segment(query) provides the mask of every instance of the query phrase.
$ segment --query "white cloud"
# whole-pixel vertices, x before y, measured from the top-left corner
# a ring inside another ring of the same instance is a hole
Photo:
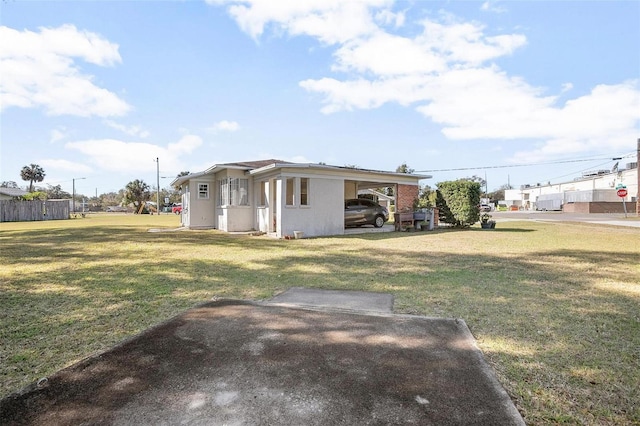
[[[389,25],[396,27],[402,27],[406,20],[406,14],[404,11],[395,13],[390,10],[387,9],[380,11],[375,14],[375,21],[380,24],[384,26]]]
[[[67,137],[67,132],[65,127],[63,126],[58,126],[58,127],[50,131],[50,143],[55,143]]]
[[[218,122],[217,122],[211,127],[208,130],[215,132],[222,131],[234,132],[240,130],[240,126],[237,122],[233,121],[223,120]]]
[[[446,66],[446,60],[415,40],[383,32],[378,32],[369,38],[355,40],[340,47],[335,53],[336,63],[332,68],[337,71],[355,71],[361,73],[371,72],[379,76],[428,73],[445,70]]]
[[[318,38],[324,43],[331,44],[347,41],[376,30],[376,26],[369,10],[384,8],[393,4],[393,0],[363,0],[355,1],[333,0],[280,1],[266,0],[207,0],[208,4],[223,5],[228,5],[229,14],[234,17],[241,29],[255,39],[260,37],[268,24],[274,25],[278,30],[286,32],[292,35],[306,35]]]
[[[4,26],[0,27],[0,68],[2,75],[0,86],[1,110],[10,107],[30,108],[43,107],[48,115],[100,116],[120,116],[130,110],[130,106],[115,94],[94,84],[90,75],[82,74],[76,62],[77,58],[99,66],[112,66],[121,62],[117,44],[112,43],[97,34],[76,29],[74,25],[64,25],[57,28],[39,28],[38,33],[27,30],[20,31]]]
[[[505,7],[498,5],[498,1],[485,1],[481,6],[481,10],[484,11],[498,13],[504,13],[508,11]]]
[[[103,122],[108,126],[131,136],[136,136],[142,138],[147,138],[150,134],[150,132],[141,128],[141,127],[136,125],[128,126],[118,123],[112,120],[104,120]]]
[[[509,75],[498,66],[496,61],[515,52],[527,44],[526,35],[513,32],[494,33],[481,23],[463,20],[446,13],[407,24],[407,13],[394,11],[394,2],[383,0],[348,2],[340,0],[315,0],[300,2],[274,2],[267,0],[210,0],[211,4],[226,4],[230,14],[251,37],[258,38],[268,29],[291,36],[304,35],[316,38],[322,44],[335,45],[334,60],[331,69],[335,75],[301,81],[298,85],[309,92],[321,95],[323,104],[321,111],[326,114],[357,109],[373,109],[391,102],[413,107],[427,118],[441,125],[443,134],[451,140],[537,140],[537,148],[516,154],[519,161],[527,157],[533,161],[565,154],[596,150],[605,147],[632,147],[637,136],[637,126],[640,119],[640,91],[636,80],[618,84],[600,85],[580,97],[565,100],[573,86],[571,82],[565,83],[559,93],[549,93],[547,89],[533,86],[521,77]],[[485,11],[500,12],[506,11],[494,1],[486,1],[480,8]],[[421,31],[409,33],[414,24],[420,24]]]
[[[78,163],[62,159],[41,159],[37,162],[46,170],[52,169],[55,171],[64,171],[80,173],[91,173],[92,169],[85,164]]]
[[[157,166],[154,160],[158,158],[160,163],[160,167],[163,173],[176,173],[185,167],[181,157],[191,153],[202,144],[202,139],[195,135],[185,135],[178,142],[169,144],[167,148],[149,143],[135,142],[128,142],[112,139],[103,139],[72,142],[65,144],[66,149],[76,150],[86,155],[89,163],[94,165],[101,170],[124,173],[129,173],[133,171],[142,172],[150,172],[155,171]]]

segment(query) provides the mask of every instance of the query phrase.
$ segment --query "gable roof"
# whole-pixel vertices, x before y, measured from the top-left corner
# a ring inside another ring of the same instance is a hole
[[[28,194],[28,192],[23,190],[19,188],[7,188],[4,187],[0,188],[0,194],[13,197],[19,197]]]

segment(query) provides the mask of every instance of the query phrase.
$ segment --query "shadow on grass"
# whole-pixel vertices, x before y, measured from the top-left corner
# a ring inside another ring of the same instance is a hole
[[[465,319],[529,421],[551,421],[550,412],[587,424],[584,412],[598,413],[602,422],[632,422],[640,416],[633,402],[638,400],[640,330],[637,253],[622,250],[606,251],[567,249],[529,252],[504,256],[483,252],[456,255],[432,250],[432,240],[461,231],[450,229],[427,233],[366,234],[313,240],[286,241],[252,237],[234,237],[215,231],[167,233],[132,232],[130,228],[110,227],[91,229],[16,231],[0,236],[0,255],[5,269],[0,296],[0,338],[5,346],[1,360],[2,394],[16,390],[30,381],[47,375],[75,359],[81,358],[179,313],[193,305],[216,296],[259,299],[294,286],[386,292],[394,294],[399,312]],[[199,254],[178,258],[166,253],[197,250]],[[424,245],[414,244],[411,250],[402,250],[406,242],[424,240]],[[354,239],[362,240],[363,247],[348,244]]]

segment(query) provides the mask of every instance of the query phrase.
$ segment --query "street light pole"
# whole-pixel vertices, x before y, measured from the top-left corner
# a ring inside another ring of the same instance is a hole
[[[76,179],[79,180],[85,179],[85,177],[81,177],[83,178],[73,178],[72,181],[72,187],[73,185],[72,194],[72,208],[74,214],[75,212],[75,181]]]
[[[159,179],[160,179],[159,174],[159,158],[157,157],[155,161],[157,164],[157,206],[156,206],[158,216],[160,213],[160,201],[159,203],[160,198],[160,194]]]

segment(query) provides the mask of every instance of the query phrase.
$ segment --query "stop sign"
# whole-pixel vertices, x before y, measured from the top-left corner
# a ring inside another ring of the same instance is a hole
[[[617,195],[622,198],[627,196],[628,192],[626,189],[618,189],[617,191]]]

